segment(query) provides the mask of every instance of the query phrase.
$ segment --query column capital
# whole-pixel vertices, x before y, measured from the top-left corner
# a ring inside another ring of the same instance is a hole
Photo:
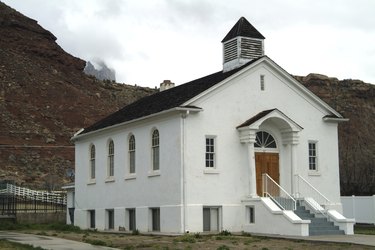
[[[287,131],[282,131],[282,143],[285,145],[289,144],[294,145],[300,144],[299,143],[299,135],[298,131],[286,130]]]
[[[253,129],[246,128],[239,130],[239,134],[240,140],[241,143],[254,144],[256,141],[256,131],[258,130]]]

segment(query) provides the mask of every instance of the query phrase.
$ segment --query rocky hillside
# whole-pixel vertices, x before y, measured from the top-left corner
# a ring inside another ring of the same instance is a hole
[[[121,84],[100,81],[83,73],[85,62],[68,54],[59,47],[53,34],[39,26],[36,21],[26,17],[0,2],[0,174],[0,181],[6,179],[15,181],[21,185],[43,188],[53,188],[70,181],[66,173],[74,168],[74,149],[69,140],[72,135],[81,128],[93,123],[102,117],[141,97],[154,93],[154,89],[143,88]],[[343,195],[371,195],[375,193],[375,86],[358,80],[340,80],[316,74],[311,74],[305,77],[297,76],[294,77],[351,121],[339,124],[339,135],[341,190]]]
[[[0,2],[0,152],[0,179],[9,179],[14,180],[19,184],[43,187],[44,186],[59,185],[70,180],[66,176],[67,171],[74,168],[74,149],[69,140],[74,133],[81,128],[93,123],[102,117],[139,98],[154,92],[156,90],[120,84],[100,81],[83,73],[86,62],[67,53],[56,43],[56,38],[53,34],[39,26],[37,22],[19,13]]]
[[[341,195],[371,195],[375,194],[375,99],[375,85],[363,82],[359,80],[340,80],[317,74],[310,74],[305,77],[296,76],[296,79],[303,83],[303,84],[346,118],[350,118],[348,122],[344,122],[339,125],[339,140]]]

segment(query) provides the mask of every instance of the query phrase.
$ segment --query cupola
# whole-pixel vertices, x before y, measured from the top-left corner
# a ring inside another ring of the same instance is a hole
[[[252,60],[260,57],[264,55],[264,41],[265,37],[253,26],[249,23],[247,19],[242,16],[238,21],[232,28],[222,41],[223,47],[223,71],[225,72],[239,67]]]

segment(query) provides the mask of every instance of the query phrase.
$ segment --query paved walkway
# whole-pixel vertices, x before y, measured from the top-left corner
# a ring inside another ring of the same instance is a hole
[[[292,239],[305,240],[312,241],[329,242],[346,243],[361,244],[359,245],[375,246],[375,235],[370,235],[356,234],[354,235],[332,235],[310,236],[306,237],[298,236],[281,236],[267,235],[270,237],[281,238]]]
[[[96,246],[86,243],[47,236],[34,235],[30,234],[25,234],[7,231],[0,231],[0,239],[5,239],[10,241],[19,243],[32,245],[35,247],[40,247],[45,249],[62,250],[105,250],[116,249],[114,248],[100,246]]]

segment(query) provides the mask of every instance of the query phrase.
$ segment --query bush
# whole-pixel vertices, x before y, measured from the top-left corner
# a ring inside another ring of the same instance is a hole
[[[173,241],[176,242],[181,242],[196,243],[195,235],[188,234],[184,234],[184,235],[176,237]]]
[[[132,231],[132,235],[139,235],[139,231],[140,230],[136,229]]]
[[[230,250],[230,248],[229,247],[225,245],[221,245],[221,246],[216,249],[219,250]]]
[[[47,229],[51,230],[60,231],[78,232],[82,231],[81,230],[78,226],[70,225],[62,223],[54,223],[52,224],[47,224]]]
[[[92,245],[103,246],[107,246],[106,242],[102,240],[94,239],[86,239],[84,240],[87,244],[88,243]]]
[[[232,235],[230,231],[226,230],[222,230],[224,231],[221,231],[219,235],[225,236],[229,236]]]

